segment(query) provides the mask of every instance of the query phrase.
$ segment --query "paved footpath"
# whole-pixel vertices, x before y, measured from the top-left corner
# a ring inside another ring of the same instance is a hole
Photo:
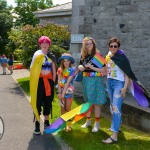
[[[29,75],[29,71],[25,69],[19,70],[14,70],[14,71],[13,75],[9,75],[9,73],[7,70],[7,75],[2,75],[2,69],[0,66],[0,118],[1,116],[4,122],[4,134],[1,140],[0,141],[0,150],[69,150],[70,148],[62,141],[58,135],[43,134],[43,133],[39,136],[35,136],[33,133],[34,129],[33,119],[33,115],[31,107],[29,103],[28,98],[20,88],[16,82],[17,78],[28,77]],[[41,122],[41,126],[42,128],[44,126],[42,120]],[[42,129],[43,132],[43,128]]]

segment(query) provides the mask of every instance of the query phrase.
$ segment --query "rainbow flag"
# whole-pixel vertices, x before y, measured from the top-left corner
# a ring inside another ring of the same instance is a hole
[[[106,60],[101,56],[99,52],[96,52],[96,53],[92,59],[91,58],[91,62],[97,66],[97,67],[102,68],[105,63],[106,65]]]
[[[85,117],[88,112],[92,110],[93,106],[93,104],[91,103],[85,103],[81,105],[66,113],[62,115],[54,122],[48,127],[43,131],[46,133],[52,133],[57,132],[63,130],[66,126],[66,122],[74,117],[74,119],[72,123],[74,123],[80,120],[84,117]]]

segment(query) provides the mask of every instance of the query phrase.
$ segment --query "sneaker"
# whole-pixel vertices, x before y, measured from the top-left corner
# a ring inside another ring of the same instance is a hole
[[[35,127],[34,134],[39,135],[40,133],[40,123],[37,121],[35,121]]]
[[[85,128],[86,128],[90,126],[91,126],[91,120],[86,120],[85,124],[84,124],[80,127]]]
[[[49,121],[50,120],[45,120],[44,123],[44,129],[45,129],[50,126]]]
[[[94,126],[92,130],[92,132],[98,132],[100,126],[100,122],[96,122],[95,121]]]
[[[66,131],[71,131],[72,129],[72,121],[70,120],[68,121],[67,122]]]

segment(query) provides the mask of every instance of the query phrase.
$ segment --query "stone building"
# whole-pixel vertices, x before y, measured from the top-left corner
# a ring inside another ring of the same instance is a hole
[[[150,62],[149,64],[150,56],[150,1],[148,0],[87,0],[73,0],[72,3],[72,16],[71,33],[72,37],[71,44],[71,51],[76,60],[77,65],[80,57],[81,40],[82,42],[81,37],[90,36],[94,37],[97,43],[98,48],[105,57],[108,51],[107,43],[109,38],[113,36],[119,37],[121,41],[121,47],[125,52],[130,61],[132,68],[138,79],[150,92]],[[128,94],[123,106],[124,123],[127,123],[135,127],[150,131],[150,109],[143,108],[139,107],[133,98]],[[77,95],[81,95],[82,88],[79,83],[76,83],[76,91]],[[74,39],[76,39],[76,43]],[[108,106],[107,109],[104,110],[108,110]]]
[[[71,26],[71,22],[72,8],[72,3],[70,2],[68,3],[66,3],[55,7],[42,10],[33,12],[35,16],[35,17],[39,18],[40,22],[40,25],[44,25],[47,22],[52,22],[58,24],[68,25]]]

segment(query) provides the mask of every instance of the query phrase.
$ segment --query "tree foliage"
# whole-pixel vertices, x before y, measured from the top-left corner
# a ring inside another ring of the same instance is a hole
[[[8,36],[7,32],[10,31],[13,25],[13,17],[11,13],[11,7],[8,7],[7,4],[6,0],[0,0],[0,51],[1,55],[3,53],[5,53],[5,46],[8,42]]]
[[[35,26],[38,22],[39,24],[39,19],[34,16],[33,12],[39,10],[39,9],[43,9],[51,7],[53,5],[52,0],[15,0],[15,2],[17,6],[15,7],[15,11],[14,11],[17,15],[16,22],[16,26],[24,25],[28,25],[27,24]]]
[[[0,0],[0,12],[4,11],[7,7],[7,3],[6,0]]]
[[[36,25],[35,27],[34,27],[30,25],[26,25],[22,27],[18,27],[10,32],[9,33],[9,38],[11,41],[11,42],[15,43],[16,50],[17,49],[22,49],[23,53],[22,52],[23,60],[24,64],[28,66],[30,63],[33,55],[35,51],[39,49],[38,40],[42,35],[48,36],[52,41],[52,46],[51,44],[50,51],[51,51],[55,54],[57,58],[64,52],[67,50],[68,50],[69,45],[70,33],[68,27],[69,26],[58,25],[50,23],[45,26]],[[7,44],[7,49],[11,49],[11,44]]]

